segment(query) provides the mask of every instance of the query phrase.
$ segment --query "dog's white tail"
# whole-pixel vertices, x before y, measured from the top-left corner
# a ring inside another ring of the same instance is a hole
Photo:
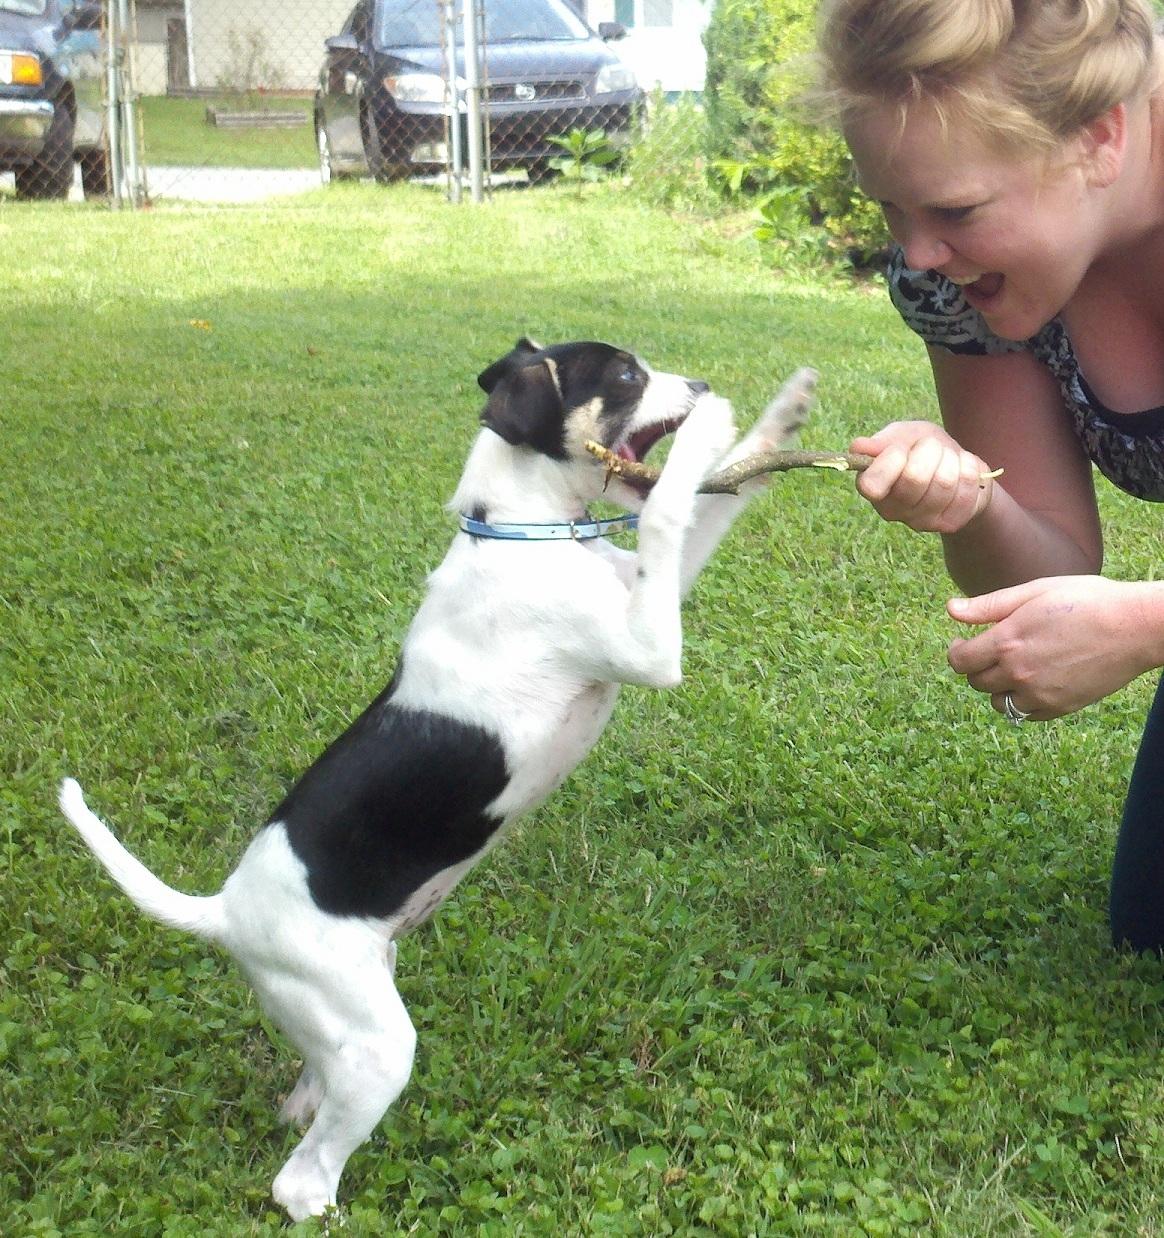
[[[221,894],[203,897],[186,895],[167,886],[128,851],[86,804],[81,787],[69,777],[62,782],[59,799],[61,809],[114,880],[136,905],[150,916],[170,926],[188,931],[213,941],[220,941],[226,924]]]

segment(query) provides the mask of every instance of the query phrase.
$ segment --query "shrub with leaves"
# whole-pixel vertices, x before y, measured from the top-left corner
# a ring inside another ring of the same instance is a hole
[[[808,84],[815,27],[816,0],[718,0],[705,36],[707,52],[706,102],[709,148],[726,187],[742,192],[769,192],[778,188],[801,189],[810,220],[826,229],[835,243],[863,262],[883,248],[888,236],[879,210],[856,190],[849,155],[839,134],[817,126],[798,100]]]
[[[787,272],[820,270],[827,266],[830,257],[828,236],[821,228],[813,225],[805,204],[806,192],[800,187],[778,186],[764,198],[759,207],[760,221],[754,231],[755,238],[766,247],[766,253]]]
[[[286,74],[283,68],[269,53],[268,40],[261,30],[251,27],[240,29],[232,26],[227,35],[227,54],[216,80],[217,89],[228,94],[242,96],[254,101],[256,107],[262,103],[261,91],[282,89],[286,83]]]
[[[584,182],[598,181],[619,158],[619,153],[602,130],[586,130],[576,127],[564,136],[550,136],[549,141],[562,149],[565,153],[549,161],[549,166],[562,174],[565,179],[574,182],[580,194]]]

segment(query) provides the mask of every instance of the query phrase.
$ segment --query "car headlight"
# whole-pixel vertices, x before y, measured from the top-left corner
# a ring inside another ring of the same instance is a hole
[[[444,104],[445,100],[445,83],[439,75],[424,73],[411,73],[392,76],[388,76],[383,79],[384,86],[398,103]],[[462,90],[464,85],[459,83]]]
[[[43,72],[40,58],[34,54],[22,52],[0,50],[0,85],[40,86],[43,82]]]
[[[608,94],[633,90],[637,83],[633,71],[621,63],[614,63],[603,66],[596,76],[594,90],[595,94]]]

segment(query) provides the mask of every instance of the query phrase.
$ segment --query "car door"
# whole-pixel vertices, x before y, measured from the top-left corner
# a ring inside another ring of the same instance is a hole
[[[359,103],[368,69],[373,9],[372,0],[361,0],[350,14],[340,34],[325,40],[325,62],[321,73],[320,90],[323,97],[323,118],[333,160],[348,167],[361,166],[365,163],[359,115]]]

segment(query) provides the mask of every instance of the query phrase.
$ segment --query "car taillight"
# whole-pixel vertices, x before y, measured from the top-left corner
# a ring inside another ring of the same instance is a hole
[[[0,51],[0,85],[40,86],[43,82],[43,73],[40,58],[34,54],[10,51]]]

